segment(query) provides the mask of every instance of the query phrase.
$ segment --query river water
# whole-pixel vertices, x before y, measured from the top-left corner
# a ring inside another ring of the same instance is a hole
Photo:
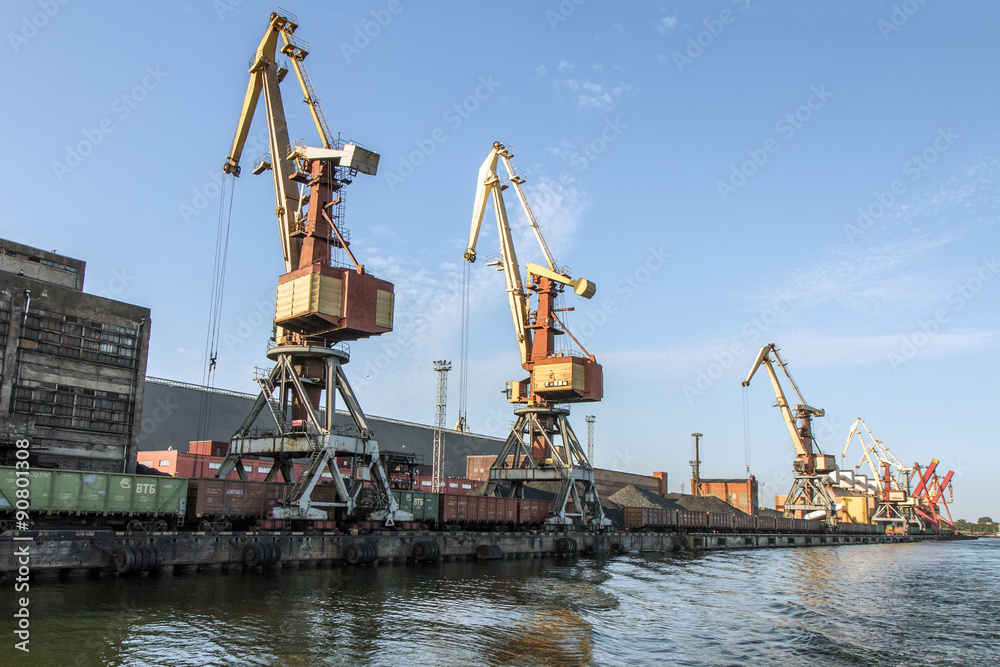
[[[978,541],[725,551],[701,554],[627,555],[604,559],[554,559],[370,566],[41,582],[32,585],[30,655],[16,651],[8,628],[1,634],[0,665],[513,665],[1000,665],[1000,539]],[[13,630],[14,590],[11,582],[2,584],[3,624]]]

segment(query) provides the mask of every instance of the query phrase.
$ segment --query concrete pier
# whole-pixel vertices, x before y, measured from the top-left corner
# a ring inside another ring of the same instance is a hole
[[[187,574],[247,567],[326,567],[345,563],[393,565],[416,560],[413,547],[419,542],[425,555],[431,542],[431,553],[419,559],[446,562],[482,559],[493,560],[598,555],[629,552],[660,553],[682,550],[744,549],[864,544],[941,539],[933,536],[791,534],[659,533],[616,532],[553,532],[385,531],[360,536],[339,533],[253,532],[204,533],[191,532],[135,533],[92,530],[70,531],[20,531],[0,535],[0,574],[14,578],[26,565],[32,576],[51,574],[79,576],[114,572]],[[128,567],[121,567],[122,553],[127,553]]]

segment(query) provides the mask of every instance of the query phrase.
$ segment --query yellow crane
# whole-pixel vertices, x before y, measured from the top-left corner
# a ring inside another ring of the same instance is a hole
[[[496,141],[479,170],[470,233],[464,259],[471,263],[477,259],[476,249],[487,204],[492,196],[500,240],[501,256],[493,265],[503,272],[522,368],[530,373],[528,378],[507,383],[507,400],[522,407],[515,409],[515,425],[491,468],[484,492],[520,496],[528,482],[556,482],[558,489],[549,523],[607,525],[595,485],[593,468],[568,421],[569,409],[556,404],[599,401],[603,394],[603,368],[568,330],[557,314],[562,311],[554,306],[556,298],[569,286],[576,295],[589,299],[597,292],[594,283],[582,278],[573,278],[565,268],[558,266],[520,186],[526,181],[514,169],[510,149]],[[502,192],[512,186],[546,261],[546,267],[531,263],[526,264],[527,281],[522,277]],[[555,337],[567,334],[580,350],[576,353],[559,352],[555,348]],[[504,181],[498,173],[499,164],[503,165],[508,178]]]
[[[774,343],[763,346],[741,386],[747,387],[761,365],[767,369],[776,397],[776,405],[780,410],[796,452],[793,468],[796,477],[786,497],[784,511],[815,518],[824,517],[831,525],[837,521],[837,503],[829,484],[828,473],[837,470],[835,456],[822,454],[815,442],[812,426],[812,418],[825,416],[824,410],[810,406],[804,399],[778,352],[778,348]],[[798,400],[794,407],[789,403],[775,370],[775,364],[780,367],[793,389]]]
[[[255,175],[271,170],[285,273],[278,278],[275,312],[275,345],[266,352],[275,367],[256,379],[262,391],[232,439],[228,454],[216,475],[224,479],[233,469],[245,480],[242,456],[273,458],[268,481],[280,473],[290,485],[273,512],[274,519],[322,520],[355,517],[387,522],[412,520],[412,514],[399,510],[380,462],[378,443],[342,368],[351,358],[344,342],[377,336],[393,330],[394,286],[369,274],[351,251],[347,231],[343,226],[343,189],[358,174],[375,175],[380,156],[352,143],[343,144],[333,139],[303,62],[310,47],[294,35],[299,23],[293,14],[277,9],[271,13],[266,31],[249,64],[250,78],[233,144],[222,170],[239,177],[241,156],[260,97],[264,98],[270,153],[255,164]],[[289,70],[277,60],[278,52],[289,58],[322,145],[290,144],[279,85]],[[336,488],[336,501],[312,502],[312,491],[326,472]],[[341,395],[354,427],[348,430],[334,428],[336,395]],[[273,431],[260,431],[255,420],[268,412],[276,424]],[[299,479],[294,479],[292,461],[306,458],[309,467]],[[336,459],[350,460],[350,475],[342,475]],[[351,261],[343,264],[334,260],[333,252],[345,251]],[[362,501],[362,488],[371,489],[370,500]]]

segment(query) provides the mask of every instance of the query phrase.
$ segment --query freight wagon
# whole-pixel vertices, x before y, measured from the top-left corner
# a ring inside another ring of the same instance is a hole
[[[823,521],[775,517],[753,516],[745,514],[734,514],[703,512],[644,507],[623,507],[623,522],[625,529],[633,531],[646,531],[675,530],[682,532],[794,533],[823,533],[828,529]],[[849,534],[876,534],[880,532],[879,526],[866,524],[841,524],[831,532]]]
[[[189,484],[187,498],[187,518],[190,524],[203,531],[229,530],[234,527],[241,529],[250,528],[261,520],[268,519],[285,484],[224,479],[192,478]]]
[[[542,524],[549,515],[551,508],[551,501],[485,496],[458,496],[449,494],[440,496],[438,523],[441,527],[453,526],[461,528],[486,529],[496,528],[505,529],[536,526]]]
[[[19,528],[22,520],[16,511],[28,511],[31,524],[41,524],[74,526],[85,525],[127,526],[129,530],[165,530],[181,524],[185,515],[188,491],[187,478],[51,469],[19,470],[13,467],[0,467],[0,517],[4,528]]]

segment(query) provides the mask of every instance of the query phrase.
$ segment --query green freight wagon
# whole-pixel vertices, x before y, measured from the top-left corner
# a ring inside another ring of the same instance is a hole
[[[393,496],[399,506],[400,510],[412,513],[414,521],[426,522],[430,524],[435,524],[438,518],[439,494],[419,491],[399,490],[393,490]]]
[[[0,466],[0,515],[11,515],[17,509],[23,509],[24,500],[28,500],[28,510],[34,523],[64,516],[84,517],[88,516],[107,517],[107,524],[122,524],[129,520],[156,519],[161,525],[168,518],[182,519],[186,511],[188,479],[175,477],[51,469],[18,470],[13,467]],[[18,498],[18,490],[23,495],[27,489],[28,499]]]

